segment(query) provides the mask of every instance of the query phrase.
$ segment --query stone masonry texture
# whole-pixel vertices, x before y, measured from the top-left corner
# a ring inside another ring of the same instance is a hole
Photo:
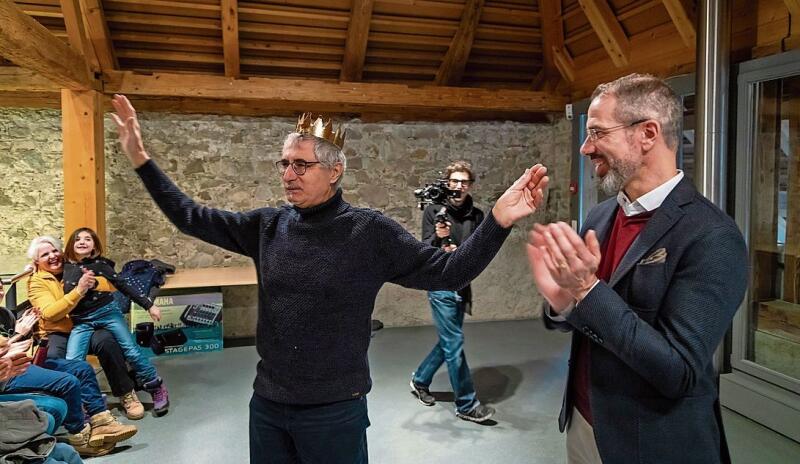
[[[345,199],[353,205],[378,209],[416,235],[420,236],[421,214],[411,191],[437,178],[438,172],[456,158],[471,161],[478,180],[472,192],[477,205],[488,212],[496,198],[529,166],[539,161],[548,166],[552,182],[543,210],[518,225],[488,269],[474,283],[473,321],[521,319],[540,317],[540,298],[531,280],[524,252],[525,235],[533,223],[569,219],[570,124],[560,117],[549,124],[499,122],[441,123],[363,123],[358,120],[345,121],[348,133],[345,149],[348,165],[343,184]],[[273,164],[280,156],[283,139],[294,127],[293,119],[141,113],[140,118],[146,149],[174,181],[198,202],[218,208],[242,210],[285,203],[279,177]],[[0,258],[0,272],[13,273],[24,265],[27,244],[34,236],[47,233],[63,238],[63,200],[60,112],[55,110],[0,109],[0,160],[6,185],[0,190]],[[249,265],[247,259],[180,234],[154,206],[117,144],[115,128],[107,115],[105,132],[107,228],[108,232],[107,255],[120,264],[134,258],[157,258],[183,268]],[[425,293],[388,284],[379,294],[374,316],[389,326],[406,326],[432,323]],[[225,287],[225,334],[230,337],[252,336],[255,331],[256,287]]]

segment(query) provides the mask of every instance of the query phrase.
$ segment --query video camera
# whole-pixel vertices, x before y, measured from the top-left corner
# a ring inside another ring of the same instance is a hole
[[[447,187],[447,179],[440,178],[432,183],[427,184],[423,187],[414,190],[414,195],[418,200],[418,205],[421,210],[424,210],[427,205],[434,203],[444,205],[446,198],[458,198],[461,192],[457,190],[452,190]]]

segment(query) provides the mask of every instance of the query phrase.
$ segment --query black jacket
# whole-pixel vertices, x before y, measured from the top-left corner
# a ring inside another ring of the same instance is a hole
[[[96,258],[85,258],[79,263],[65,263],[63,277],[62,276],[65,294],[75,288],[83,273],[83,268],[93,271],[96,276],[104,277],[123,294],[147,310],[153,306],[153,300],[130,284],[127,280],[119,276],[114,269],[115,264],[112,260],[102,257]],[[113,293],[90,290],[70,314],[73,318],[90,312],[95,309],[109,304],[114,300]]]
[[[452,205],[432,204],[428,205],[423,212],[422,231],[422,241],[436,247],[442,247],[442,239],[435,235],[436,215],[444,209],[448,220],[451,224],[451,236],[456,246],[460,246],[477,228],[484,218],[484,212],[473,205],[472,197],[468,195],[460,208]],[[465,311],[471,315],[471,289],[470,284],[458,291],[465,304]]]

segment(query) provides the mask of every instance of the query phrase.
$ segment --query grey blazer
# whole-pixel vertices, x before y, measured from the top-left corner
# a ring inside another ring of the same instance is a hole
[[[604,463],[709,463],[730,462],[720,415],[717,384],[712,365],[713,353],[728,329],[748,286],[748,255],[742,235],[732,219],[706,199],[684,178],[666,198],[629,249],[608,283],[601,281],[569,315],[566,322],[556,322],[544,316],[547,328],[567,331],[578,330],[592,341],[590,368],[590,396],[596,441]],[[613,197],[592,209],[580,234],[594,228],[601,243],[607,240],[618,205]],[[570,419],[572,400],[567,387],[559,420],[560,431],[564,431]],[[576,350],[578,337],[573,334],[572,357]],[[571,361],[569,375],[574,375]]]

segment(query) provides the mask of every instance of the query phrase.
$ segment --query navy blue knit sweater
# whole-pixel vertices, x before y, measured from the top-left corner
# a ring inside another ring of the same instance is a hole
[[[156,203],[180,231],[231,251],[251,257],[257,270],[259,294],[256,342],[260,358],[254,388],[257,394],[272,401],[290,404],[319,404],[360,397],[371,389],[367,352],[370,338],[370,320],[378,290],[387,282],[424,290],[457,290],[478,276],[496,254],[511,230],[500,227],[491,213],[472,236],[453,253],[447,253],[417,240],[397,223],[373,210],[353,207],[343,200],[340,190],[324,204],[304,209],[286,205],[279,208],[263,208],[241,213],[224,211],[199,205],[182,193],[152,160],[136,170]]]

